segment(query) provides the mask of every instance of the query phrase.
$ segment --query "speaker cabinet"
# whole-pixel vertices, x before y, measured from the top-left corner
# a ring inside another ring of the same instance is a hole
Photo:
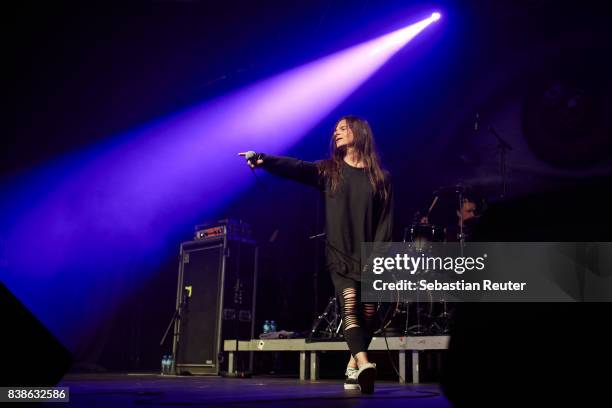
[[[253,336],[255,319],[255,302],[257,267],[257,248],[254,242],[247,240],[235,239],[224,236],[219,236],[181,243],[176,306],[180,316],[175,323],[173,349],[176,365],[176,371],[180,374],[206,375],[216,375],[228,369],[222,348],[224,339],[250,340]],[[252,357],[246,362],[238,362],[238,368],[242,370],[251,369]]]

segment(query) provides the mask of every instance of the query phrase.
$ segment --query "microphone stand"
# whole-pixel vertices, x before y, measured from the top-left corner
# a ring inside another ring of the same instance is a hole
[[[187,288],[183,288],[183,292],[181,302],[175,310],[173,315],[160,342],[160,346],[163,346],[170,331],[172,327],[176,322],[180,320],[183,313],[187,306],[189,296]],[[172,356],[172,367],[170,368],[170,372],[174,372],[176,360],[179,352],[178,349],[180,340],[176,342],[175,355]]]
[[[320,326],[323,321],[327,323],[327,327],[322,330],[326,340],[333,340],[340,337],[340,330],[342,323],[342,319],[339,315],[338,310],[337,299],[334,295],[329,301],[322,314],[318,315],[313,322],[311,330],[306,340],[307,344],[308,343],[318,340],[315,337]],[[308,237],[309,240],[315,240],[324,239],[327,245],[326,232],[315,234]],[[317,314],[317,310],[318,304],[315,302],[315,317]],[[316,259],[316,264],[317,275],[318,269],[318,259]],[[318,257],[318,249],[315,255]],[[317,289],[315,288],[315,294]]]
[[[502,190],[501,197],[502,199],[506,198],[507,192],[507,174],[506,155],[507,151],[512,151],[512,146],[508,143],[500,136],[492,125],[488,125],[488,130],[498,141],[497,147],[500,153],[500,170],[502,186]]]
[[[240,331],[240,325],[239,320],[240,312],[240,308],[243,302],[243,285],[240,276],[240,266],[239,263],[236,267],[236,271],[234,289],[233,297],[234,315],[233,317],[234,321],[234,330],[235,342],[234,371],[224,371],[220,372],[220,376],[227,378],[249,378],[252,376],[252,372],[243,370],[243,371],[238,370],[238,364],[240,353],[239,345]],[[237,255],[238,264],[241,258],[240,254],[241,248],[241,244],[238,242]]]

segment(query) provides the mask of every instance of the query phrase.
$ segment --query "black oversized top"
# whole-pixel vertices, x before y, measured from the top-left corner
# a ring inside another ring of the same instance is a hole
[[[317,164],[292,158],[267,155],[262,155],[264,169],[273,174],[294,180],[316,188],[324,193],[326,217],[326,263],[335,284],[334,274],[357,281],[361,281],[361,242],[388,242],[392,240],[393,206],[393,198],[389,175],[386,172],[386,182],[390,196],[386,201],[374,192],[365,169],[351,166],[344,162],[341,169],[342,180],[335,193],[331,192],[329,180],[325,180],[319,171]]]

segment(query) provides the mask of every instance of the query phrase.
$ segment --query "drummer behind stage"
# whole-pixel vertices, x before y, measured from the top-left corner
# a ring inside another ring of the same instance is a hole
[[[420,224],[430,224],[442,226],[444,229],[445,242],[454,242],[459,241],[461,232],[467,241],[468,240],[478,218],[476,214],[477,208],[476,200],[471,197],[465,197],[461,209],[456,209],[454,216],[448,214],[453,210],[445,211],[445,214],[438,213],[428,216],[421,217]]]
[[[457,223],[451,223],[445,227],[445,233],[446,241],[449,242],[459,241],[461,232],[467,241],[469,239],[474,225],[478,218],[476,214],[477,205],[473,198],[466,197],[463,202],[462,208],[456,210]]]

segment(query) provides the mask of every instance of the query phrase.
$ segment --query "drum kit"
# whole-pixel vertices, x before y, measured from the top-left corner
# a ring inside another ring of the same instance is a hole
[[[463,249],[463,245],[469,237],[469,227],[479,218],[474,213],[474,208],[465,216],[464,204],[468,202],[475,207],[482,207],[483,201],[475,199],[477,195],[470,186],[458,184],[453,186],[441,187],[433,192],[433,198],[429,207],[425,214],[417,212],[411,224],[404,229],[403,242],[407,243],[409,250],[418,255],[429,252],[433,244],[452,241],[460,243],[459,248]],[[376,334],[395,335],[439,335],[448,334],[453,312],[453,305],[445,301],[443,297],[437,296],[435,302],[430,291],[416,291],[416,299],[405,300],[398,296],[397,302],[386,306],[386,311],[382,313],[385,324]]]

